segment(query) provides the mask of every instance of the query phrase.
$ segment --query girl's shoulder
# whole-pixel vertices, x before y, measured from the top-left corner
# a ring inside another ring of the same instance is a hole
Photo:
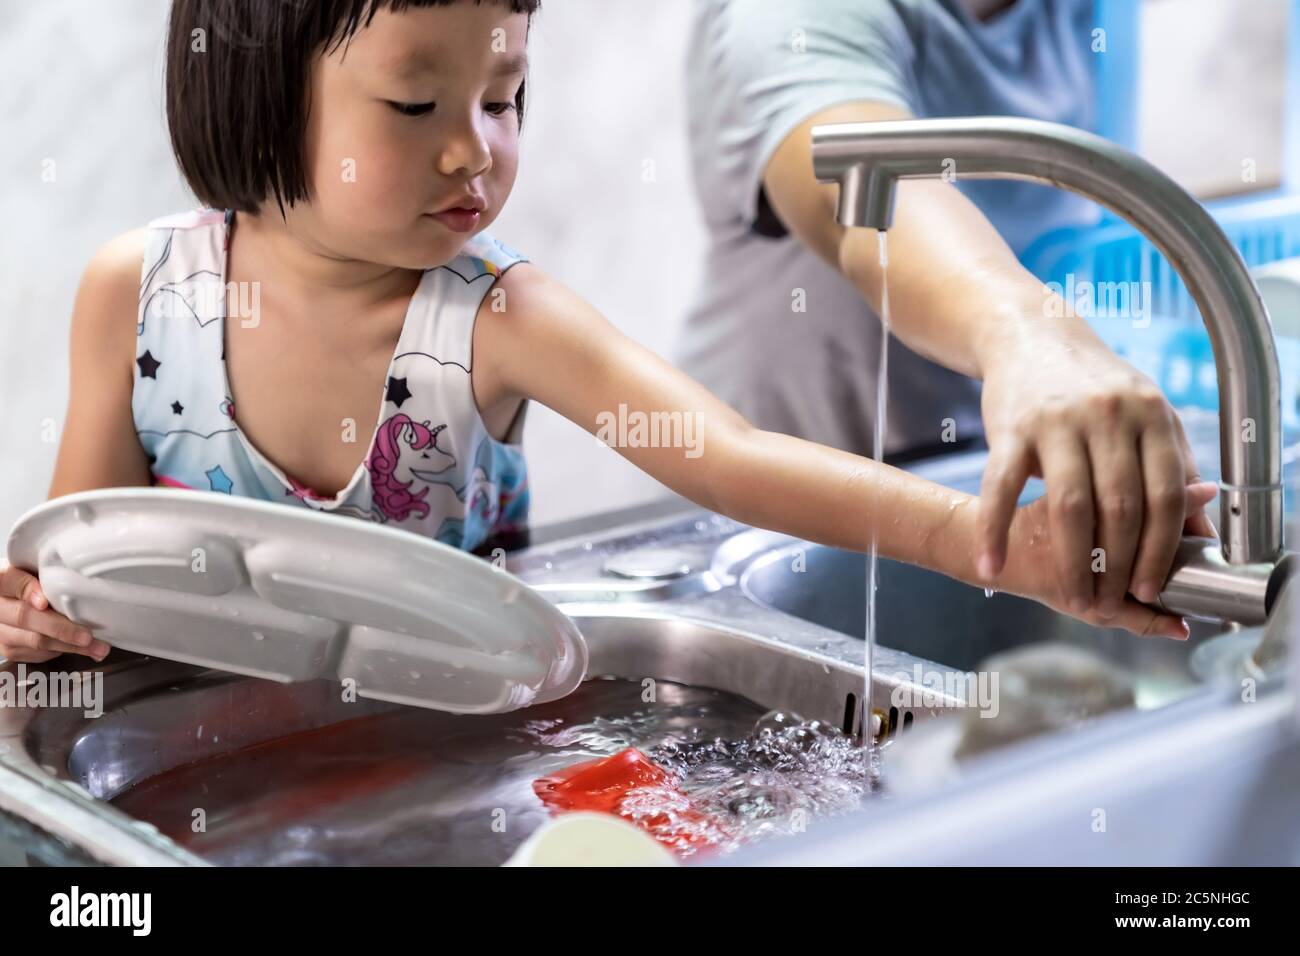
[[[100,293],[111,292],[114,298],[132,303],[138,293],[141,269],[149,239],[149,227],[142,227],[122,234],[102,244],[92,257],[84,270],[81,283],[83,288],[89,287]]]
[[[468,280],[487,274],[499,278],[514,265],[529,261],[527,256],[512,248],[486,232],[481,232],[466,242],[457,258],[446,265]]]
[[[145,225],[117,236],[102,244],[91,257],[82,274],[73,316],[73,332],[75,341],[115,344],[126,339],[130,344],[129,352],[134,355],[139,310],[150,262],[158,258],[158,250],[173,230],[197,228],[223,223],[225,213],[208,209],[198,209],[152,220]]]
[[[79,283],[71,319],[71,338],[75,379],[77,369],[102,367],[111,384],[120,381],[124,370],[129,370],[134,358],[141,269],[148,238],[148,228],[141,228],[119,235],[100,246],[84,269]],[[76,387],[89,388],[84,381]]]

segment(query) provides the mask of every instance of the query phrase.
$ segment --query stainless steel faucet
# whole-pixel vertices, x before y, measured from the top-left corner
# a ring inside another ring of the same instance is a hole
[[[1145,160],[1094,134],[1059,124],[1008,117],[978,117],[821,125],[812,129],[813,170],[819,181],[839,184],[838,219],[844,225],[886,230],[891,224],[896,182],[903,178],[1020,179],[1055,185],[1101,203],[1134,225],[1164,254],[1185,283],[1208,328],[1216,364],[1220,401],[1221,492],[1220,540],[1186,537],[1157,604],[1169,612],[1254,624],[1264,622],[1294,560],[1283,560],[1283,503],[1279,367],[1271,325],[1258,290],[1238,252],[1205,208],[1170,178]]]

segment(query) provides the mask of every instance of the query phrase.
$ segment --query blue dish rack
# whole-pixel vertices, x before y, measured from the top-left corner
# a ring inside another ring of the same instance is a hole
[[[1092,325],[1109,345],[1154,379],[1179,409],[1217,410],[1217,384],[1209,338],[1185,286],[1156,248],[1126,223],[1107,211],[1096,227],[1058,229],[1039,238],[1021,254],[1022,263],[1046,283],[1138,283],[1146,294],[1142,318],[1093,318]],[[1215,201],[1205,204],[1251,268],[1300,254],[1300,126],[1300,108],[1286,110],[1284,181],[1280,190]],[[1098,133],[1132,149],[1136,141],[1136,98],[1140,4],[1131,0],[1096,0],[1096,20],[1107,32],[1107,53],[1098,59],[1096,82]],[[1283,378],[1283,424],[1289,430],[1300,430],[1300,342],[1279,340],[1278,348]],[[1300,104],[1300,0],[1289,4],[1287,104]]]
[[[1089,320],[1109,345],[1155,379],[1175,406],[1217,409],[1217,386],[1210,342],[1194,301],[1163,255],[1142,235],[1122,221],[1111,219],[1091,229],[1060,229],[1035,241],[1020,258],[1041,280],[1060,284],[1090,282],[1138,283],[1145,292],[1142,317],[1097,317]],[[1206,204],[1250,267],[1300,256],[1300,195]],[[1300,430],[1300,410],[1296,399],[1300,391],[1300,343],[1284,339],[1277,342],[1284,383],[1283,415],[1285,424]]]

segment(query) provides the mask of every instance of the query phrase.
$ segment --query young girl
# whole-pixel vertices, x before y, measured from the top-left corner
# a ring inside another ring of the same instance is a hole
[[[88,265],[72,321],[70,404],[50,495],[94,488],[158,484],[253,497],[397,526],[471,551],[525,522],[529,498],[520,440],[526,402],[539,401],[618,446],[620,453],[682,495],[740,521],[840,547],[865,550],[874,537],[883,555],[1060,606],[1044,502],[1020,509],[1011,520],[1006,561],[994,576],[976,572],[976,515],[970,497],[854,455],[754,428],[700,386],[620,333],[586,303],[484,231],[500,213],[514,184],[525,95],[526,40],[537,0],[322,0],[308,4],[258,0],[175,0],[167,52],[167,114],[179,168],[206,209],[159,220],[107,244]],[[102,659],[109,647],[50,608],[34,576],[8,567],[0,578],[0,657],[36,663],[68,651]],[[1092,623],[1184,638],[1185,624],[1128,599],[1113,618],[1089,608],[1077,615]],[[1202,508],[1215,489],[1198,483],[1187,490],[1188,512]]]

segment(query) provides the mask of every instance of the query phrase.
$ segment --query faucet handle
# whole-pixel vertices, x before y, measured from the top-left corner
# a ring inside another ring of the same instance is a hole
[[[1171,573],[1155,603],[1156,607],[1167,613],[1206,619],[1229,621],[1248,626],[1263,624],[1267,619],[1286,581],[1300,566],[1300,556],[1288,552],[1280,561],[1232,564],[1224,557],[1220,540],[1211,537],[1185,536],[1177,549]]]

